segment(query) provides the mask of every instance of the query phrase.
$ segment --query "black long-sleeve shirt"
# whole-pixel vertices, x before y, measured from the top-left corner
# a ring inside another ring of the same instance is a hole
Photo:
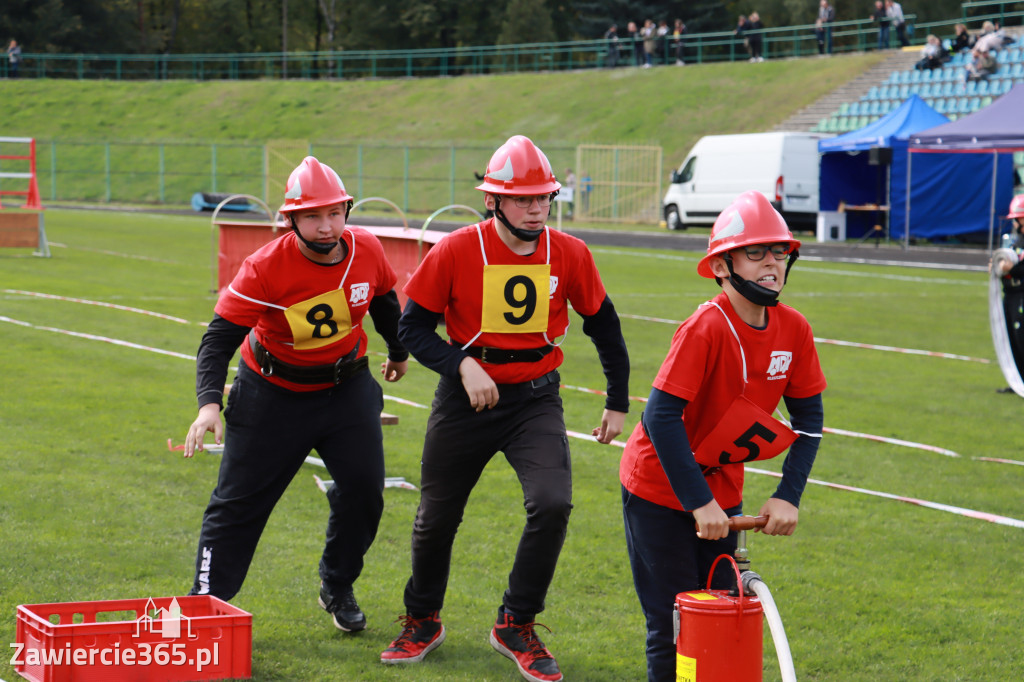
[[[196,391],[199,408],[211,402],[223,406],[223,394],[229,363],[240,345],[246,340],[252,328],[232,323],[216,313],[201,341],[197,356]],[[409,354],[398,337],[398,323],[401,311],[396,292],[393,288],[389,293],[371,299],[368,310],[376,331],[384,340],[388,350],[388,358],[394,362],[401,362],[408,359]]]
[[[583,316],[583,332],[594,342],[607,384],[606,408],[613,411],[629,412],[628,384],[630,367],[628,355],[619,319],[610,298],[606,296],[597,312],[590,316]],[[460,347],[449,344],[436,332],[440,313],[427,309],[410,299],[399,322],[399,339],[420,363],[440,374],[452,377],[459,377],[459,366],[465,357],[469,357]]]
[[[692,510],[703,506],[714,499],[704,478],[701,467],[693,457],[682,416],[688,401],[656,388],[652,388],[643,416],[643,425],[653,445],[675,495],[686,509]],[[798,507],[818,449],[820,439],[806,434],[821,434],[823,426],[823,404],[821,393],[805,398],[783,398],[792,420],[791,428],[802,434],[791,445],[783,463],[782,478],[772,497],[780,498]]]

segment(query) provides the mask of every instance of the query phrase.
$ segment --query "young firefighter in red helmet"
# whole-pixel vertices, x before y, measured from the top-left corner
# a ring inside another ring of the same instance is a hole
[[[469,496],[487,462],[500,450],[517,474],[523,490],[526,522],[490,639],[492,647],[515,662],[524,678],[537,682],[562,680],[557,662],[535,633],[535,616],[542,611],[565,535],[571,507],[570,457],[559,389],[559,367],[564,357],[556,342],[569,327],[569,304],[583,319],[582,330],[594,343],[607,380],[607,399],[600,426],[592,430],[598,442],[608,443],[622,431],[627,410],[629,361],[617,314],[606,293],[592,256],[581,240],[546,227],[551,202],[560,187],[544,154],[527,137],[513,136],[493,154],[479,187],[495,217],[453,232],[431,249],[404,289],[410,298],[400,322],[400,338],[416,359],[441,374],[426,431],[421,464],[421,499],[412,534],[412,573],[404,593],[403,631],[380,656],[388,664],[417,662],[443,642],[446,633],[440,617],[449,575],[452,547]],[[450,343],[437,334],[438,317],[443,312]]]
[[[1014,251],[1018,259],[1015,263],[1005,259],[998,260],[1003,292],[1003,306],[1010,348],[1019,374],[1024,379],[1024,259],[1020,259],[1020,255],[1024,250],[1024,194],[1019,194],[1012,199],[1007,217],[1013,222],[1009,236],[1009,248]],[[1014,392],[1009,388],[1003,388],[1002,392]]]
[[[648,679],[652,682],[673,682],[676,678],[672,611],[677,593],[704,588],[714,557],[735,552],[737,536],[728,529],[728,517],[741,514],[744,462],[775,457],[789,447],[779,487],[758,511],[769,518],[763,532],[772,535],[791,535],[797,525],[799,501],[817,452],[823,424],[822,392],[826,387],[808,322],[794,308],[776,303],[800,247],[780,215],[759,191],[741,194],[717,219],[711,232],[707,254],[698,264],[699,275],[717,280],[723,291],[699,308],[678,329],[654,383],[644,414],[629,439],[620,466],[626,539],[636,590],[646,619]],[[792,419],[792,429],[770,415],[783,399]],[[724,570],[716,573],[712,588],[729,588],[732,582]]]
[[[293,230],[250,254],[216,304],[214,317],[203,337],[197,357],[197,388],[199,412],[186,437],[185,458],[202,449],[204,433],[213,432],[217,443],[226,437],[218,482],[203,517],[192,594],[210,594],[229,601],[240,589],[270,513],[311,450],[316,450],[336,483],[327,495],[330,508],[325,545],[319,567],[321,582],[319,602],[340,630],[363,630],[367,623],[351,589],[363,566],[363,557],[374,539],[383,510],[384,467],[380,413],[383,406],[382,389],[368,370],[365,317],[368,312],[389,350],[382,372],[386,381],[398,381],[406,372],[408,355],[396,335],[400,308],[394,286],[397,279],[375,235],[345,223],[353,202],[336,171],[308,156],[289,176],[282,213]],[[242,359],[224,412],[226,430],[219,417],[228,364],[241,343]]]

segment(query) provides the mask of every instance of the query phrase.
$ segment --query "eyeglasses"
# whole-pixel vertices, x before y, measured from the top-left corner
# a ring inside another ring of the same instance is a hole
[[[792,251],[792,245],[788,244],[776,244],[772,245],[755,245],[742,247],[748,260],[756,262],[763,260],[768,252],[770,251],[775,260],[780,261],[785,260]]]
[[[507,197],[520,209],[526,209],[530,207],[536,199],[538,207],[545,208],[549,207],[555,194],[550,194],[525,196],[511,196]]]

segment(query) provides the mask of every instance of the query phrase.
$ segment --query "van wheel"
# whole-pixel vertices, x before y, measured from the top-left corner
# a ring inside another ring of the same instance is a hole
[[[666,225],[670,230],[684,230],[687,228],[686,224],[682,222],[679,215],[678,208],[674,205],[668,205],[664,210]]]

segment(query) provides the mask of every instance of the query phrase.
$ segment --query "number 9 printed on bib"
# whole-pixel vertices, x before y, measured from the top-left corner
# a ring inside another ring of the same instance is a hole
[[[481,331],[488,333],[542,333],[547,331],[549,312],[550,264],[530,265],[488,265],[484,266],[481,318]]]

